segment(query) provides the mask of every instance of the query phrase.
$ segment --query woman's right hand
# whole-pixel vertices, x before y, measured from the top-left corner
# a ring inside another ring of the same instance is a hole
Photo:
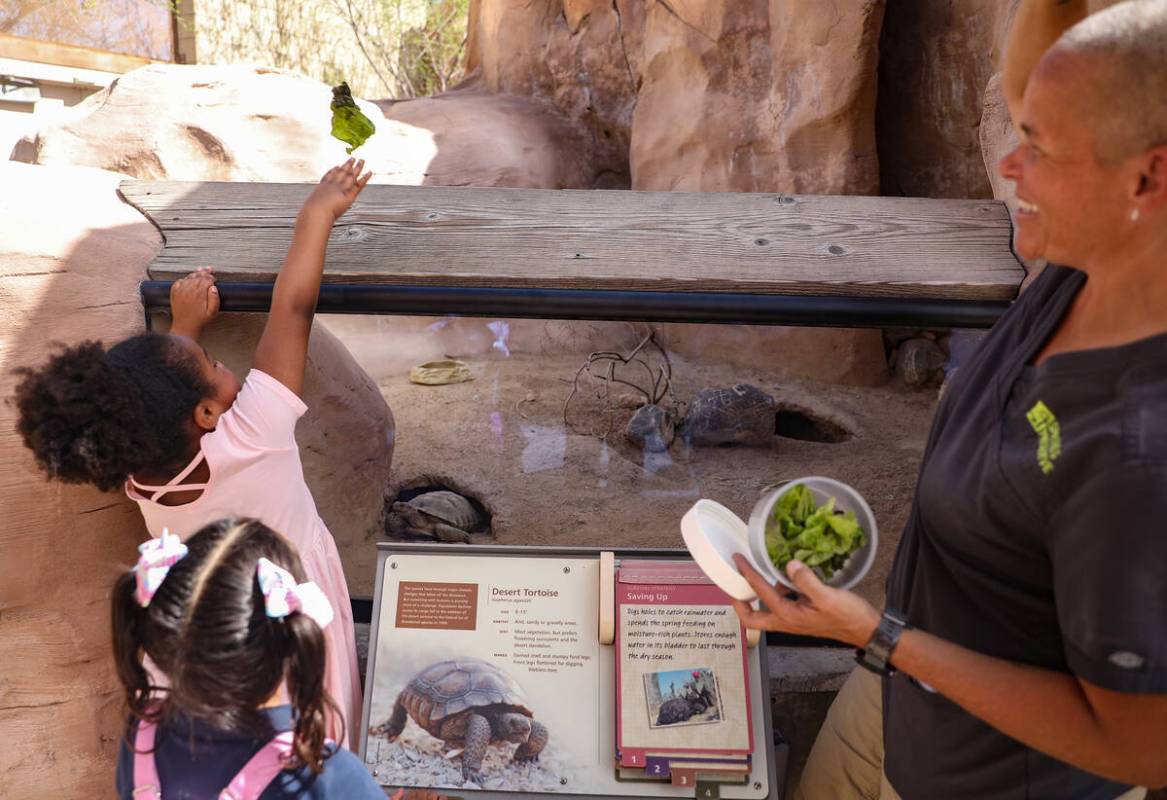
[[[349,209],[371,177],[372,171],[362,173],[365,161],[351,158],[343,164],[332,168],[326,173],[304,203],[302,212],[320,211],[327,214],[333,222]]]

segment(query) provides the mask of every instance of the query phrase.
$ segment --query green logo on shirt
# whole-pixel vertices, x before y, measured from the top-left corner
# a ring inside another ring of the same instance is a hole
[[[1060,428],[1056,416],[1042,401],[1038,401],[1027,413],[1027,418],[1039,438],[1037,452],[1037,461],[1042,472],[1047,475],[1054,470],[1054,462],[1060,456],[1061,448]]]

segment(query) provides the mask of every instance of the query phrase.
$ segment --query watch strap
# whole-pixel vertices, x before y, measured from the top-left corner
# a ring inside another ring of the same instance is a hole
[[[880,622],[872,636],[864,648],[857,650],[856,660],[862,666],[880,675],[890,675],[895,671],[888,663],[903,631],[910,627],[904,614],[894,609],[885,609],[881,616]]]

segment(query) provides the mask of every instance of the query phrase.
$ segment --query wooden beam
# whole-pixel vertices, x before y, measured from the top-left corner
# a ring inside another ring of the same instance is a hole
[[[132,70],[155,62],[147,58],[79,46],[43,41],[0,33],[0,56],[13,59],[113,73],[123,74]]]
[[[1011,223],[1001,202],[760,194],[496,189],[370,185],[333,233],[328,252],[325,282],[442,286],[643,290],[994,300],[1012,300],[1025,273],[1011,251]],[[312,188],[311,184],[128,182],[121,184],[122,196],[155,222],[167,243],[149,270],[151,278],[170,281],[203,264],[214,264],[223,280],[273,282],[289,243],[296,212]]]

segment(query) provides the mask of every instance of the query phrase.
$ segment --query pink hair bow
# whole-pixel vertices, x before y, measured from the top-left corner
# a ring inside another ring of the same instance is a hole
[[[297,584],[291,573],[262,556],[257,562],[257,576],[261,591],[264,596],[266,613],[269,618],[282,618],[293,612],[304,613],[315,621],[322,628],[328,625],[334,615],[331,605],[321,589],[313,581]]]
[[[177,536],[170,533],[168,529],[164,528],[161,537],[145,542],[139,546],[140,555],[134,570],[136,582],[135,591],[135,600],[144,608],[148,606],[157,590],[167,575],[171,567],[187,555],[188,548]]]

